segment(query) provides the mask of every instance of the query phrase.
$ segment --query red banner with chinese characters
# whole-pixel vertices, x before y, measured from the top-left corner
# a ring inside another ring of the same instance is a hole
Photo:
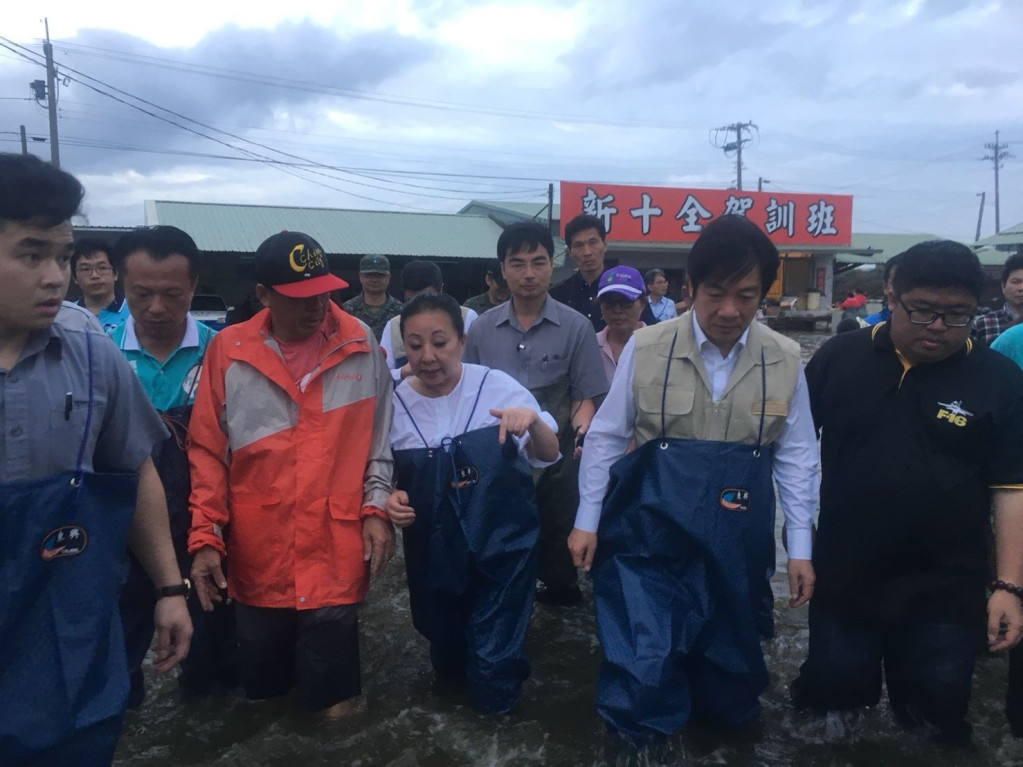
[[[694,242],[710,220],[725,214],[744,215],[763,229],[777,246],[800,247],[851,245],[852,196],[801,194],[578,183],[562,181],[561,186],[561,226],[577,215],[584,213],[602,218],[609,240],[648,242]]]

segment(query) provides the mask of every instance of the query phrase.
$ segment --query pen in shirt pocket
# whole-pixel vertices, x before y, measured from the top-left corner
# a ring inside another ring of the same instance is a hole
[[[67,392],[65,397],[64,414],[65,421],[69,421],[73,406],[73,395],[71,391]]]
[[[549,359],[548,355],[543,355],[541,359],[541,370],[546,371]]]

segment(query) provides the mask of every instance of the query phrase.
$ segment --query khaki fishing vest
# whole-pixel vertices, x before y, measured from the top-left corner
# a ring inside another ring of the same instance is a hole
[[[710,381],[694,339],[692,312],[686,312],[678,318],[638,330],[634,333],[635,359],[633,386],[636,409],[634,437],[638,446],[661,435],[662,396],[667,437],[756,444],[762,411],[764,415],[763,444],[769,444],[777,439],[788,415],[801,370],[799,344],[754,321],[750,327],[746,345],[740,353],[721,400],[713,402]],[[666,394],[664,386],[669,351],[676,332],[678,337],[673,354]],[[766,369],[766,408],[762,394],[761,349]]]

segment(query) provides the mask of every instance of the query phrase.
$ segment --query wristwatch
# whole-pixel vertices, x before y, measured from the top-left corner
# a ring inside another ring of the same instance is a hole
[[[187,598],[192,590],[192,585],[189,579],[185,578],[182,583],[174,585],[161,587],[155,589],[155,596],[157,600],[168,597],[172,597],[181,596]]]

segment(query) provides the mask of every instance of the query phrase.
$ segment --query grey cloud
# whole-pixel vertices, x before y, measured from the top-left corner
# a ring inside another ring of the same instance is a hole
[[[219,154],[230,151],[211,142],[197,145],[197,136],[131,111],[87,88],[86,83],[106,88],[74,73],[72,69],[173,111],[209,124],[267,126],[275,110],[286,109],[290,115],[316,119],[331,96],[317,91],[319,86],[373,92],[383,83],[435,55],[428,43],[386,32],[372,32],[345,39],[308,21],[281,24],[273,29],[243,29],[233,25],[216,29],[191,48],[163,49],[128,34],[106,30],[82,30],[71,42],[89,49],[61,48],[61,41],[55,41],[57,63],[73,81],[61,90],[61,133],[119,144],[153,144],[167,150],[185,146]],[[66,153],[80,172],[89,172],[110,163],[110,154],[93,150],[78,151],[69,145]],[[166,157],[134,154],[130,167],[141,170],[168,165]],[[6,91],[27,88],[16,81],[7,83],[7,70],[0,71],[0,86]],[[143,57],[171,59],[182,65],[147,66]],[[299,82],[269,85],[262,77]],[[211,77],[205,68],[216,67],[225,77]],[[204,67],[202,75],[187,71],[192,67]],[[255,78],[230,73],[256,73]],[[317,84],[305,89],[300,83]],[[45,132],[45,119],[38,129]]]

